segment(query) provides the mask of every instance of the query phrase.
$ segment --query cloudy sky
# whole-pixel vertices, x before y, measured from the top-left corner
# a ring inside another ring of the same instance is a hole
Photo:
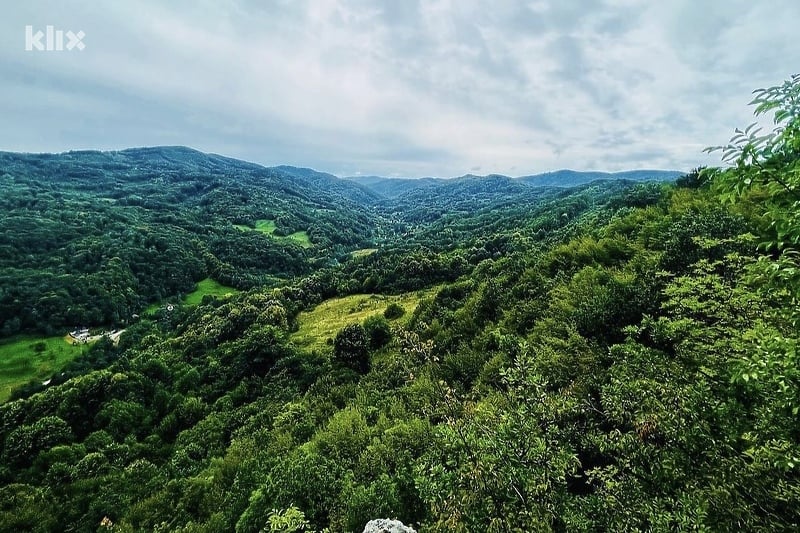
[[[777,84],[800,70],[800,3],[796,0],[490,0],[230,0],[98,2],[32,0],[4,5],[0,30],[0,151],[56,151],[178,144],[262,163],[307,166],[341,175],[453,176],[468,173],[522,175],[563,168],[605,170],[660,168],[685,170],[719,160],[701,153],[704,146],[726,142],[734,128],[752,122],[748,101],[752,89]],[[85,32],[83,51],[25,51],[25,26],[36,32],[51,24],[56,30]]]

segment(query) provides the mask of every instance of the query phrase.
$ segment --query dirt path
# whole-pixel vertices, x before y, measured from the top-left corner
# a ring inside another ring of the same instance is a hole
[[[106,332],[102,334],[98,335],[90,336],[87,339],[87,343],[91,343],[96,341],[104,337],[104,336],[110,338],[114,345],[118,344],[120,336],[126,329],[122,329],[114,332],[115,333],[110,333]]]

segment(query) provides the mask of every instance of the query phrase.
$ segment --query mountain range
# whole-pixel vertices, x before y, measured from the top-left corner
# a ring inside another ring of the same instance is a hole
[[[426,189],[439,186],[457,184],[465,180],[486,180],[497,183],[503,180],[510,180],[528,185],[540,187],[574,187],[587,184],[598,180],[626,180],[639,182],[650,181],[672,181],[686,173],[675,170],[631,170],[619,172],[581,171],[564,169],[551,172],[513,177],[498,174],[480,175],[469,174],[457,177],[447,178],[428,177],[414,178],[371,176],[347,176],[339,179],[351,181],[385,198],[393,198],[413,190]],[[333,183],[336,176],[315,171],[311,169],[286,166],[278,166],[273,168],[295,176]]]

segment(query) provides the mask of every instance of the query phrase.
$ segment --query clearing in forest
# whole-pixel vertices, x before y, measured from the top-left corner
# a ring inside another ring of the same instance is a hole
[[[85,352],[89,348],[85,345],[71,344],[68,336],[48,337],[19,336],[4,340],[0,344],[0,402],[5,402],[10,396],[12,390],[33,380],[46,380],[55,372],[62,368],[69,362]]]
[[[205,278],[197,283],[197,288],[192,292],[187,294],[183,301],[184,305],[197,305],[201,303],[204,296],[209,295],[220,298],[235,294],[239,292],[237,289],[222,284],[211,278]]]
[[[255,220],[255,227],[238,224],[234,224],[234,226],[241,231],[257,231],[266,234],[279,241],[291,241],[302,247],[307,248],[313,246],[306,231],[298,231],[286,236],[279,236],[274,234],[276,227],[274,220],[264,219]]]
[[[195,290],[187,294],[180,302],[184,305],[194,306],[202,303],[203,296],[210,295],[220,299],[240,292],[238,289],[224,285],[211,278],[205,278],[197,283]],[[152,314],[169,305],[170,301],[166,300],[167,301],[157,302],[150,305],[145,309],[144,314]],[[173,302],[177,301],[176,297]]]
[[[429,289],[395,295],[359,294],[330,299],[323,302],[310,311],[300,313],[298,317],[299,329],[292,336],[292,341],[299,346],[312,350],[324,350],[340,329],[349,324],[362,322],[368,317],[374,315],[382,315],[386,308],[392,303],[398,304],[405,310],[405,314],[397,320],[404,322],[408,320],[422,299],[434,295],[439,287],[434,287]]]
[[[372,254],[373,253],[377,252],[378,248],[364,248],[362,249],[354,250],[351,254],[354,258],[367,256]]]

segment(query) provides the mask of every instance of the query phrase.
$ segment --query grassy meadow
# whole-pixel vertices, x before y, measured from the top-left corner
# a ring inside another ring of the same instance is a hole
[[[274,220],[260,219],[255,222],[255,227],[246,226],[246,225],[237,224],[233,225],[238,229],[242,231],[256,231],[270,235],[272,235],[276,228]]]
[[[427,290],[394,295],[359,294],[326,300],[310,311],[300,313],[298,317],[299,329],[292,336],[292,341],[299,346],[312,350],[325,350],[328,346],[328,339],[332,341],[338,331],[347,324],[360,323],[369,316],[380,314],[392,303],[396,303],[405,309],[405,314],[397,320],[406,321],[414,311],[421,300],[434,294],[439,287],[435,287]]]
[[[197,283],[195,290],[187,294],[180,302],[180,304],[193,306],[201,303],[204,296],[209,295],[219,298],[238,293],[237,289],[222,284],[211,278],[205,278]],[[147,307],[144,312],[146,314],[151,314],[156,312],[170,302],[176,302],[177,300],[173,298],[172,300],[168,299],[166,301],[154,303]]]
[[[302,247],[307,248],[313,246],[306,231],[298,231],[286,236],[278,236],[274,234],[276,227],[274,220],[260,219],[255,222],[255,227],[245,226],[247,225],[236,224],[233,226],[242,231],[255,231],[269,235],[273,238],[280,241],[290,241]]]
[[[9,397],[13,389],[32,380],[46,380],[55,372],[89,348],[85,345],[70,344],[68,336],[48,337],[17,336],[0,342],[0,402],[5,402]]]
[[[210,278],[205,278],[197,283],[197,288],[192,292],[187,294],[183,301],[184,305],[198,305],[206,295],[210,295],[219,298],[225,297],[239,292],[237,289],[223,285],[216,281]]]
[[[370,255],[378,250],[377,248],[365,248],[361,249],[355,250],[350,254],[355,258],[362,257]]]

